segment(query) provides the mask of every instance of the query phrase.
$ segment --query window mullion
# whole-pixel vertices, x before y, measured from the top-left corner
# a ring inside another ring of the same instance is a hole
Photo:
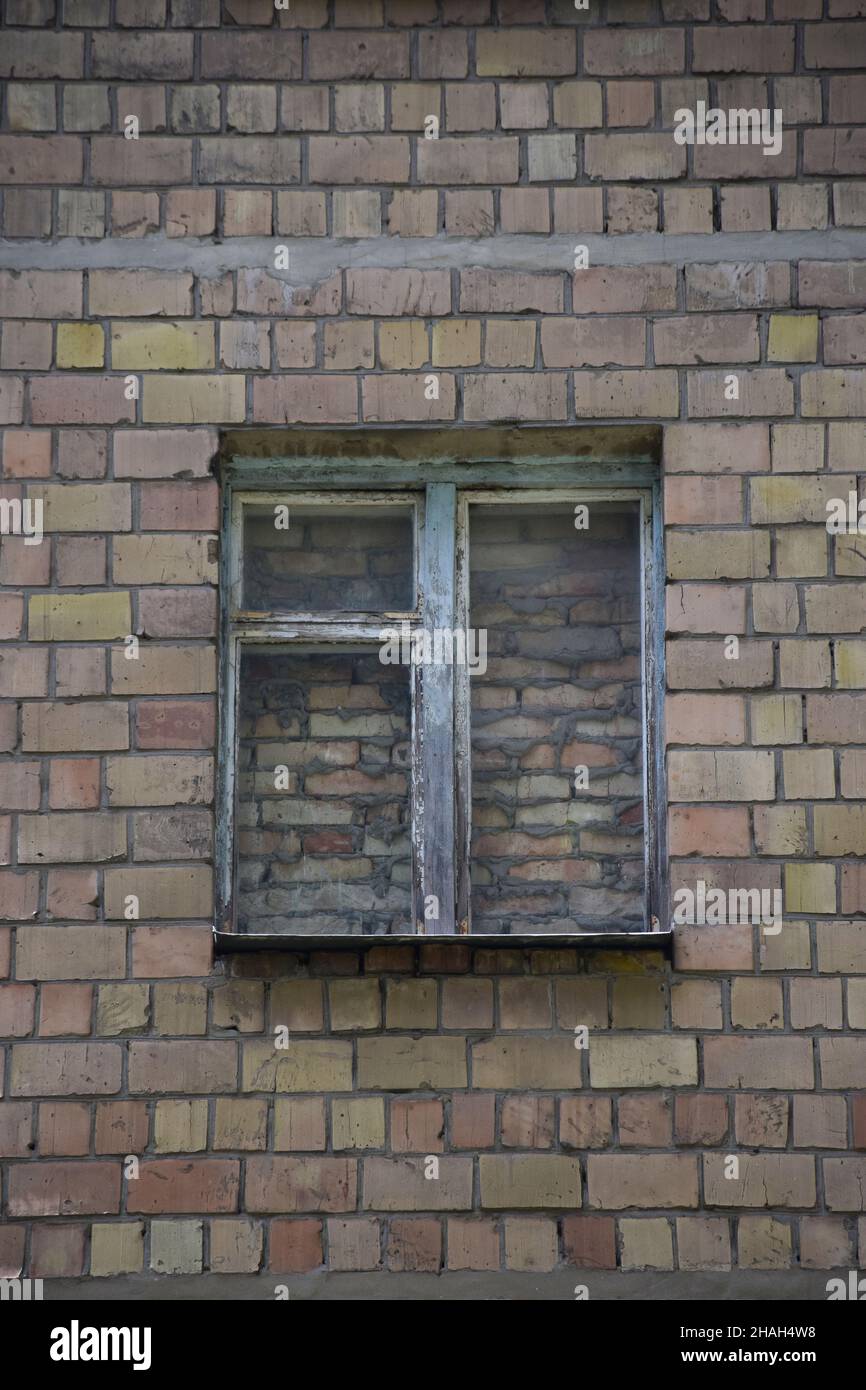
[[[455,933],[455,829],[454,666],[450,660],[425,660],[420,669],[421,701],[421,831],[419,851],[425,935],[451,935]],[[439,645],[433,641],[437,629],[442,634],[440,651],[454,653],[450,635],[455,627],[455,563],[456,487],[449,483],[435,483],[427,488],[420,570],[423,625],[433,654]]]

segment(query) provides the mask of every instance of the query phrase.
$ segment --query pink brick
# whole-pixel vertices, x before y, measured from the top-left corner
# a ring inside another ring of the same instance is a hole
[[[113,424],[122,422],[131,424],[135,418],[135,402],[125,399],[123,377],[54,376],[34,379],[31,383],[31,409],[33,422],[38,424],[53,423],[86,425],[96,423]]]
[[[213,746],[215,735],[215,712],[213,702],[200,700],[160,700],[139,702],[135,717],[137,746],[141,749],[164,749],[209,748]]]
[[[316,423],[347,424],[357,422],[357,386],[354,376],[281,376],[277,377],[256,377],[253,386],[253,419],[257,422],[289,424],[300,423]]]
[[[219,524],[219,487],[215,480],[159,483],[142,483],[140,490],[140,528],[146,531],[215,531]]]

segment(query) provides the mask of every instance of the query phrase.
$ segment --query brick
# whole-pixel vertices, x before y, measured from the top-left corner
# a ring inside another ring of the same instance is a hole
[[[180,137],[142,138],[127,141],[123,136],[94,135],[91,140],[91,178],[97,186],[113,186],[166,185],[189,182],[192,178],[192,140]]]
[[[589,1208],[620,1210],[632,1207],[667,1208],[698,1207],[698,1177],[696,1161],[692,1155],[588,1155],[587,1160],[587,1180]]]
[[[37,1225],[34,1229],[31,1242],[31,1253],[30,1272],[32,1277],[43,1278],[74,1277],[84,1273],[85,1228],[83,1224],[60,1226]]]
[[[355,423],[357,418],[357,392],[354,377],[337,377],[307,376],[303,377],[264,377],[255,379],[253,387],[253,418],[257,421],[277,423]],[[243,378],[238,376],[237,380],[243,388]]]
[[[741,363],[759,361],[760,355],[755,315],[732,315],[726,314],[664,318],[656,322],[653,329],[653,337],[656,363],[688,364],[706,362],[722,362]]]
[[[676,308],[676,275],[673,267],[658,265],[640,269],[629,267],[596,267],[576,272],[573,284],[574,313],[637,313]]]
[[[208,749],[213,747],[215,735],[215,713],[213,700],[194,701],[167,701],[140,703],[135,714],[135,730],[137,746],[140,750],[157,749]]]
[[[428,397],[427,390],[429,382],[426,377],[366,375],[362,381],[362,413],[364,421],[373,422],[381,421],[454,420],[456,411],[455,379],[449,374],[437,374],[435,378],[438,389],[438,397]],[[354,394],[354,383],[347,381],[347,397],[349,384]],[[472,408],[468,405],[466,419],[473,418],[468,412]]]
[[[120,370],[184,370],[214,366],[214,327],[208,324],[174,323],[131,323],[119,321],[111,325],[112,366]]]
[[[19,818],[18,858],[20,863],[103,861],[126,856],[126,830],[122,819],[109,813],[85,812]]]
[[[678,390],[676,373],[671,371],[651,371],[609,372],[574,372],[575,412],[577,417],[670,417],[678,414]]]
[[[796,1147],[843,1149],[847,1147],[847,1115],[845,1098],[841,1096],[817,1096],[794,1096],[793,1118],[794,1124],[794,1143]]]
[[[55,185],[82,182],[83,160],[82,142],[77,136],[55,135],[36,136],[17,134],[0,136],[0,184],[20,183],[22,170],[26,169],[30,183]]]
[[[814,1084],[811,1047],[807,1039],[795,1038],[727,1038],[717,1037],[704,1040],[705,1084],[711,1088],[750,1088],[811,1090]]]
[[[94,270],[89,273],[89,304],[91,316],[98,317],[138,318],[160,316],[175,318],[192,314],[192,276],[184,272],[141,270]]]
[[[603,366],[609,363],[630,366],[643,366],[645,359],[645,332],[642,320],[635,318],[600,317],[584,319],[546,319],[541,324],[541,345],[545,367],[560,367]],[[492,321],[488,328],[488,351],[491,328],[500,321]],[[533,365],[533,359],[524,365]]]
[[[626,135],[590,134],[585,137],[585,167],[588,177],[607,180],[665,180],[683,177],[686,172],[687,157],[685,147],[676,145],[668,135],[630,132]]]
[[[506,30],[478,30],[476,37],[476,72],[479,77],[571,76],[575,70],[575,35],[564,30],[550,31],[524,29],[520,33]]]
[[[447,1088],[466,1086],[466,1044],[462,1037],[441,1036],[415,1039],[402,1037],[388,1038],[362,1038],[358,1040],[359,1086],[368,1090]]]
[[[245,1201],[248,1212],[312,1212],[352,1211],[356,1203],[356,1165],[354,1160],[335,1158],[288,1157],[253,1155],[247,1159]]]
[[[730,1234],[727,1221],[721,1218],[707,1217],[677,1217],[676,1223],[679,1266],[681,1270],[728,1270],[731,1266]]]
[[[174,1153],[203,1151],[207,1145],[207,1103],[203,1101],[158,1100],[154,1112],[154,1135],[153,1146],[156,1152]]]
[[[639,30],[602,29],[588,30],[584,36],[584,56],[585,70],[594,75],[633,76],[678,73],[684,71],[684,31],[680,29],[659,29],[643,28]]]
[[[130,1186],[127,1196],[127,1211],[150,1214],[165,1212],[189,1213],[204,1212],[230,1212],[237,1209],[240,1165],[236,1159],[159,1159],[141,1161],[138,1180]]]
[[[254,1273],[259,1270],[262,1258],[263,1232],[261,1224],[243,1219],[217,1219],[210,1223],[210,1268],[215,1273]]]
[[[148,535],[116,538],[114,544],[114,582],[121,584],[183,584],[216,583],[216,556],[214,542],[198,536]]]
[[[110,1094],[120,1089],[121,1052],[117,1045],[101,1043],[30,1043],[13,1045],[12,1052],[9,1091],[11,1096],[88,1095]]]
[[[133,1101],[99,1102],[96,1107],[95,1134],[95,1150],[96,1154],[138,1152],[146,1147],[149,1121],[145,1103]]]
[[[231,1042],[197,1041],[134,1041],[129,1044],[129,1090],[140,1094],[218,1092],[234,1091],[236,1086],[236,1046]]]
[[[44,704],[24,706],[22,716],[22,746],[25,751],[58,752],[86,750],[90,751],[124,749],[128,747],[128,711],[122,702],[79,705],[61,702],[49,702]]]
[[[93,35],[92,64],[92,76],[99,78],[148,79],[166,81],[192,77],[193,47],[193,35],[180,33],[146,34],[99,33]]]
[[[337,136],[312,135],[309,139],[310,178],[313,182],[329,184],[380,183],[391,184],[409,182],[409,139],[404,136],[369,136],[365,135]],[[419,149],[419,178],[428,182],[430,177],[423,172],[424,166]]]
[[[202,1271],[202,1256],[203,1226],[201,1221],[156,1220],[151,1223],[151,1245],[150,1266],[155,1272],[163,1274],[196,1274]]]
[[[277,1051],[271,1041],[246,1043],[243,1050],[242,1069],[242,1090],[249,1091],[304,1092],[314,1090],[351,1090],[351,1045],[340,1041],[306,1041],[294,1042],[287,1051]]]
[[[142,404],[142,418],[147,423],[177,422],[190,424],[243,422],[246,414],[244,377],[240,375],[214,376],[205,375],[173,376],[166,374],[145,377]]]
[[[9,1169],[7,1208],[11,1216],[45,1216],[117,1213],[119,1209],[121,1172],[119,1163],[90,1161],[83,1163],[64,1163],[15,1164]]]

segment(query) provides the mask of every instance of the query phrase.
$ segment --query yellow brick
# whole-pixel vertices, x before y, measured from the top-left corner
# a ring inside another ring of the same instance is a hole
[[[854,488],[854,475],[838,475],[823,477],[788,475],[774,475],[750,479],[751,509],[752,522],[756,524],[809,522],[826,524],[828,501],[845,495]]]
[[[97,1001],[96,1028],[98,1036],[117,1036],[127,1033],[140,1033],[147,1030],[150,1018],[149,999],[149,988],[146,984],[128,983],[106,983],[99,986]]]
[[[214,690],[216,677],[214,649],[207,647],[177,645],[162,647],[141,647],[137,659],[127,659],[123,651],[115,649],[111,654],[111,688],[113,694],[185,694],[208,693]]]
[[[119,370],[154,370],[175,371],[214,367],[215,360],[214,325],[209,323],[185,323],[117,322],[111,326],[112,366]]]
[[[208,1104],[206,1100],[171,1100],[158,1100],[155,1109],[154,1134],[154,1149],[161,1153],[195,1152],[205,1150],[207,1142]]]
[[[332,1102],[332,1130],[334,1150],[382,1148],[385,1142],[384,1103],[380,1098],[336,1100]]]
[[[766,697],[753,698],[751,704],[753,742],[758,745],[799,743],[803,742],[802,719],[802,698],[798,695],[774,695]]]
[[[408,320],[403,322],[382,322],[379,327],[379,344],[380,364],[384,369],[407,370],[418,369],[429,361],[429,350],[426,324],[420,320]]]
[[[207,865],[184,867],[162,867],[138,866],[125,868],[105,869],[105,916],[111,920],[124,920],[129,896],[134,895],[138,900],[140,918],[179,920],[186,918],[207,918],[212,911],[212,871]]]
[[[144,1231],[142,1222],[125,1222],[121,1223],[94,1223],[91,1229],[91,1253],[90,1272],[92,1276],[105,1276],[140,1272],[143,1267],[143,1243]]]
[[[773,314],[770,318],[768,353],[768,360],[772,362],[813,362],[817,360],[818,329],[818,315],[787,315]]]
[[[57,328],[56,357],[57,368],[90,368],[103,366],[105,357],[103,328],[98,324],[76,323],[59,323]]]
[[[28,608],[29,639],[40,641],[75,641],[104,640],[123,637],[130,633],[132,620],[129,592],[116,591],[87,594],[35,595],[30,597]]]
[[[329,995],[332,1029],[336,1031],[367,1029],[378,1029],[381,1025],[381,1004],[379,980],[374,978],[367,980],[344,980],[334,981],[329,984]]]
[[[466,366],[477,365],[481,359],[481,325],[479,320],[442,320],[434,324],[432,361],[434,366]]]
[[[620,1222],[622,1245],[621,1265],[624,1270],[640,1270],[653,1269],[670,1270],[674,1269],[671,1227],[664,1218],[624,1219]]]
[[[797,640],[780,641],[780,679],[782,687],[808,688],[813,689],[829,687],[831,671],[829,643],[824,641]]]
[[[862,536],[853,532],[852,534],[841,534],[833,537],[833,547],[835,554],[835,572],[838,577],[866,576],[866,558],[864,551]]]
[[[759,853],[783,856],[805,854],[808,846],[805,812],[805,808],[801,806],[754,806],[755,840]]]
[[[273,1038],[247,1042],[243,1045],[242,1073],[242,1091],[297,1092],[346,1091],[352,1088],[352,1042],[332,1039],[292,1041],[289,1048],[281,1050],[274,1048]]]
[[[866,687],[866,641],[840,640],[834,644],[834,652],[837,687],[844,689],[853,689]]]
[[[832,799],[835,795],[834,755],[831,749],[803,749],[799,750],[786,750],[783,754],[783,767],[785,791],[785,798],[790,800],[828,798]]]
[[[105,532],[127,531],[131,530],[131,496],[129,483],[100,482],[96,484],[75,483],[69,484],[33,484],[28,490],[29,498],[43,501],[43,528],[45,532]]]
[[[144,422],[153,423],[173,422],[194,424],[207,423],[242,423],[245,418],[245,377],[239,374],[227,375],[176,376],[158,374],[144,377],[142,415]]]
[[[815,851],[819,855],[856,855],[861,853],[866,839],[866,806],[860,804],[816,806],[814,814]]]
[[[786,912],[827,914],[836,912],[836,875],[835,866],[831,864],[785,864],[784,907]]]
[[[825,527],[794,527],[777,530],[776,535],[776,570],[778,578],[822,577],[827,574],[828,535]]]

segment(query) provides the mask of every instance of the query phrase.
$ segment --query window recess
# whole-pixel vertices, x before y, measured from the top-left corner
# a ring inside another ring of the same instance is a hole
[[[348,485],[293,466],[268,469],[249,486],[240,468],[226,481],[224,514],[218,940],[222,949],[463,937],[498,944],[585,939],[650,945],[667,919],[663,901],[660,718],[660,522],[654,469],[644,467],[613,487],[583,478],[563,485],[561,468],[513,470],[514,486],[502,487],[497,468],[376,469],[375,486]]]

